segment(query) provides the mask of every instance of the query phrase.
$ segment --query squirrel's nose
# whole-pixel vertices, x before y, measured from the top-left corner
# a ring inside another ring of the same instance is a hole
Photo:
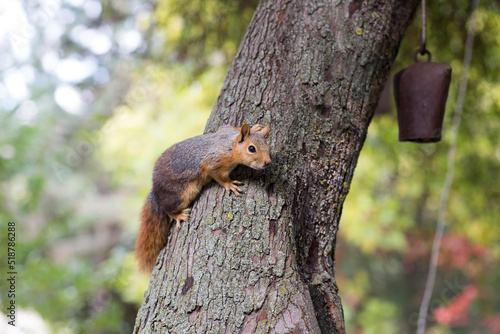
[[[266,167],[270,165],[271,164],[271,160],[270,159],[265,161],[264,162],[264,167]]]

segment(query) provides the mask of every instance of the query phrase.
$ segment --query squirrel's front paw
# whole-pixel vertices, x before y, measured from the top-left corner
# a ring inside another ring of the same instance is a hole
[[[237,196],[239,196],[243,191],[236,185],[242,185],[243,183],[239,181],[233,180],[235,181],[228,182],[223,184],[223,185],[226,190],[226,191],[231,192],[231,191]]]
[[[251,131],[254,132],[258,132],[264,128],[265,127],[259,124],[256,124],[252,126]]]

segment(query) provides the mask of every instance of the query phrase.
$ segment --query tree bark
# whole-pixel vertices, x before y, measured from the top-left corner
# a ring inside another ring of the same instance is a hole
[[[245,182],[245,195],[238,197],[227,194],[222,187],[211,183],[194,203],[190,220],[179,229],[173,228],[169,243],[161,253],[136,320],[134,333],[345,333],[343,313],[334,274],[334,247],[342,208],[367,129],[405,30],[419,1],[361,1],[263,0],[258,7],[227,77],[206,128],[206,132],[214,131],[223,124],[239,126],[245,122],[272,125],[267,139],[270,144],[273,163],[266,171],[254,171],[242,166],[235,171],[233,178]]]

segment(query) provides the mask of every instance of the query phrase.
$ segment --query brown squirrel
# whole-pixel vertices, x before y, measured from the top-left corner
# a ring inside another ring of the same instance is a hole
[[[230,193],[231,191],[237,196],[243,191],[238,187],[242,182],[230,179],[228,174],[240,164],[248,166],[254,169],[262,169],[268,166],[271,162],[268,145],[263,138],[269,131],[270,127],[257,124],[251,128],[247,123],[240,128],[226,126],[222,127],[215,133],[201,135],[180,142],[172,146],[163,153],[156,162],[153,173],[152,188],[145,201],[140,216],[141,224],[138,235],[135,253],[142,271],[150,273],[153,269],[161,249],[166,245],[172,222],[169,217],[177,222],[177,226],[180,227],[180,221],[187,221],[190,213],[188,207],[201,191],[202,187],[213,179],[221,185]]]

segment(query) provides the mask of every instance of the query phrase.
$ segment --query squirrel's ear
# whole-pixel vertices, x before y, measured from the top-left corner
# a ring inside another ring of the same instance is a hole
[[[237,138],[238,143],[241,143],[247,139],[250,134],[250,128],[248,124],[246,122],[241,128],[240,133]]]
[[[264,137],[265,136],[269,133],[270,129],[270,125],[268,125],[259,131],[257,133]]]

